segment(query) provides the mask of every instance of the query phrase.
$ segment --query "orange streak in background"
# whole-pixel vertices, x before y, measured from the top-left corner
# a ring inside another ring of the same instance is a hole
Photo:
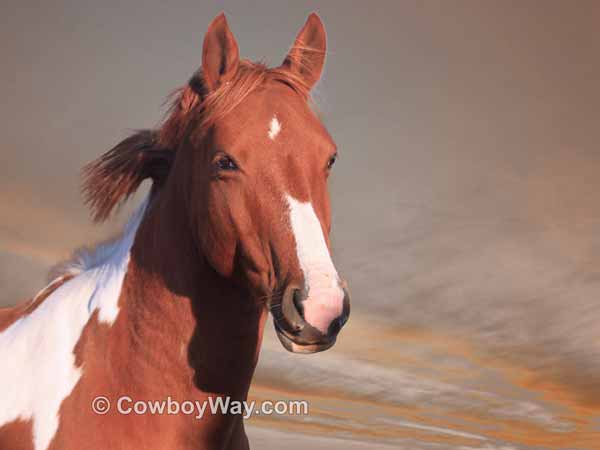
[[[542,371],[535,371],[521,363],[480,350],[464,339],[436,334],[418,329],[402,330],[388,326],[374,325],[374,320],[355,316],[352,331],[344,335],[335,349],[349,355],[365,355],[387,367],[428,368],[440,369],[433,360],[396,357],[380,349],[379,343],[391,340],[428,349],[433,353],[463,358],[474,366],[475,371],[480,369],[491,370],[510,386],[528,391],[537,400],[552,407],[553,418],[573,424],[572,430],[553,430],[542,425],[496,415],[457,409],[442,411],[425,410],[417,405],[398,406],[372,400],[360,394],[354,394],[334,389],[309,392],[282,385],[274,389],[270,379],[268,387],[257,380],[250,393],[252,399],[260,400],[293,399],[310,400],[310,422],[294,416],[252,417],[257,424],[299,431],[310,431],[322,434],[354,435],[358,438],[394,442],[399,439],[409,438],[424,442],[464,445],[480,445],[485,441],[451,434],[466,433],[516,444],[557,448],[592,448],[600,442],[600,431],[594,430],[593,417],[600,417],[600,406],[595,399],[585,402],[576,387],[551,378]],[[374,418],[385,416],[418,425],[443,429],[440,433],[412,428],[403,424],[383,424]],[[445,381],[468,379],[471,370],[460,368],[452,371],[442,370]]]

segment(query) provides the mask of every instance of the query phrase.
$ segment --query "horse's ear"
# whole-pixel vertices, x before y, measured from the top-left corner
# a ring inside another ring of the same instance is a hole
[[[94,221],[102,221],[108,218],[111,212],[135,192],[144,179],[150,178],[157,184],[161,184],[166,179],[175,152],[159,147],[159,135],[157,131],[151,130],[141,130],[127,138],[96,160],[84,167],[83,172],[83,184],[82,189],[85,201],[91,209]]]
[[[206,85],[209,91],[215,90],[218,86],[232,78],[235,74],[238,68],[239,62],[239,51],[237,43],[228,25],[225,15],[221,13],[210,24],[203,43],[202,66],[203,77]]]
[[[326,51],[326,34],[324,26],[319,16],[315,13],[311,13],[308,18],[305,24],[298,34],[294,43],[287,55],[282,66],[293,72],[300,77],[310,90],[320,79],[325,61]]]

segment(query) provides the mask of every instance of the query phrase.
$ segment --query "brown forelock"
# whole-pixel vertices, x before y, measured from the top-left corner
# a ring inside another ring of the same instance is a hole
[[[197,72],[192,78],[187,86],[175,92],[168,116],[160,130],[160,142],[162,146],[176,149],[191,125],[194,129],[194,134],[202,138],[213,125],[219,120],[232,112],[248,95],[272,81],[276,81],[287,85],[305,99],[309,98],[310,88],[303,74],[290,70],[285,67],[269,68],[261,63],[242,60],[239,65],[233,77],[212,91],[207,87],[201,71]],[[305,64],[305,59],[301,58],[301,52],[294,52],[292,57],[300,63]],[[305,71],[311,70],[306,66]]]

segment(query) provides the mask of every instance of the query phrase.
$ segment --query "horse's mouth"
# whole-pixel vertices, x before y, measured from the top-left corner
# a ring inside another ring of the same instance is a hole
[[[281,343],[285,349],[293,353],[306,354],[310,354],[325,351],[334,345],[336,341],[335,337],[326,342],[312,343],[299,342],[279,327],[276,320],[274,320],[274,325],[276,333]]]

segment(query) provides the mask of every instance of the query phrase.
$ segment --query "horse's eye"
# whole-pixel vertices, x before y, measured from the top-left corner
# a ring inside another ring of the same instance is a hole
[[[220,171],[233,171],[238,170],[238,167],[235,162],[232,158],[226,155],[221,155],[216,159],[215,163],[215,167]]]
[[[330,158],[327,164],[327,169],[330,170],[333,166],[335,163],[337,159],[337,153]]]

